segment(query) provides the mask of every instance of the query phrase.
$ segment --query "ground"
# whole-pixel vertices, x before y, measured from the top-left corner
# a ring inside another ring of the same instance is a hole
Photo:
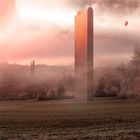
[[[123,140],[131,140],[140,139],[140,100],[136,99],[131,100],[109,99],[94,99],[94,102],[83,103],[79,103],[72,100],[56,101],[0,101],[0,140],[21,140],[31,140],[29,139],[36,140],[46,140],[50,139],[55,140],[68,140],[66,139],[73,140],[84,140],[88,139],[95,140],[93,139],[100,140],[105,139],[114,140],[114,139],[118,140],[122,139]]]

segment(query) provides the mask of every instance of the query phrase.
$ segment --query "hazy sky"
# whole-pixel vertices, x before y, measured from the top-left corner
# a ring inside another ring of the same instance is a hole
[[[139,24],[140,26],[140,4],[139,0],[74,0],[0,0],[0,61],[5,61],[21,63],[29,64],[32,59],[36,59],[37,63],[54,64],[74,64],[74,17],[78,9],[83,9],[88,7],[86,6],[92,6],[94,10],[94,18],[95,36],[94,40],[95,48],[95,65],[98,66],[111,64],[111,65],[120,63],[121,62],[125,62],[131,57],[132,51],[134,46],[139,43],[140,31]],[[128,26],[125,26],[125,21],[129,22]]]

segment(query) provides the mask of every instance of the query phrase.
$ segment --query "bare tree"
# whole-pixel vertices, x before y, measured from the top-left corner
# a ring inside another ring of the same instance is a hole
[[[133,54],[133,55],[129,63],[125,65],[123,63],[119,68],[120,72],[121,71],[123,78],[122,82],[121,83],[121,93],[126,94],[124,93],[129,93],[137,95],[139,91],[137,89],[138,84],[139,80],[137,79],[140,79],[140,47],[138,44],[134,47]]]

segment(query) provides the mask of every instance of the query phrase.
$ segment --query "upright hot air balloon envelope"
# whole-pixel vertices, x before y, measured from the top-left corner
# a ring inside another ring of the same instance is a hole
[[[128,26],[128,21],[125,21],[125,26]]]

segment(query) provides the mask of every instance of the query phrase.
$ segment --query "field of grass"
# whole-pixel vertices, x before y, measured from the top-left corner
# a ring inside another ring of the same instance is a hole
[[[140,139],[140,100],[130,100],[108,99],[96,99],[92,102],[86,103],[78,103],[71,100],[57,101],[39,101],[41,102],[35,101],[0,101],[0,140],[31,140],[46,140],[50,139],[55,140],[79,140],[94,139],[98,140],[102,139],[117,140],[121,139],[122,140],[131,140]]]

